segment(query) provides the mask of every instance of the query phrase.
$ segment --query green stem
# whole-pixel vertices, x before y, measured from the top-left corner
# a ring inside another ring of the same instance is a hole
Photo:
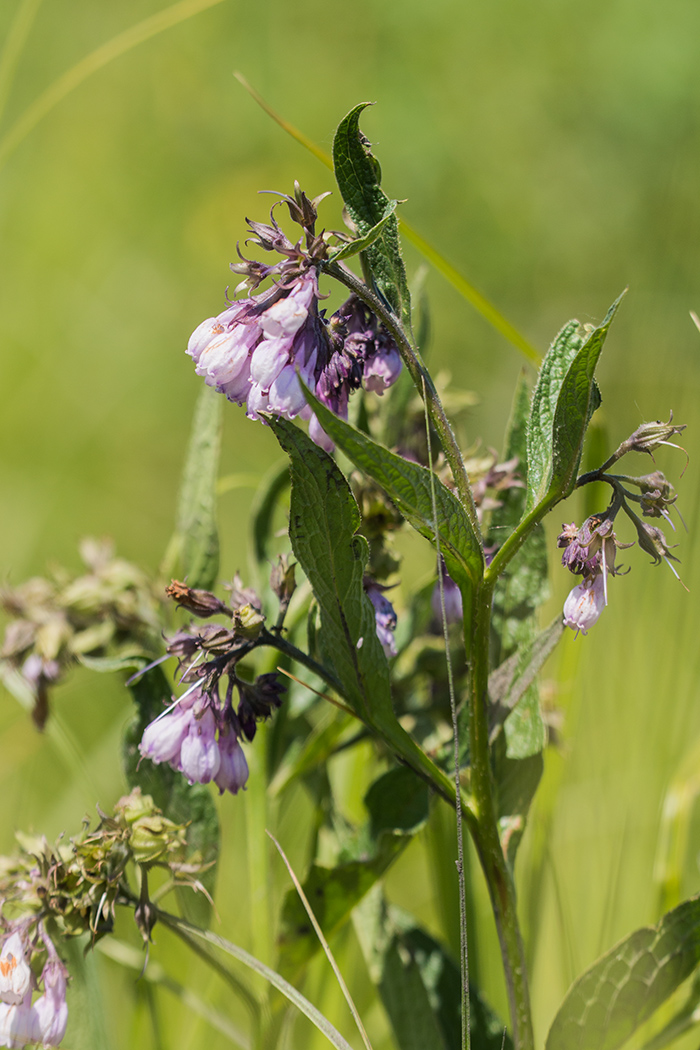
[[[347,287],[371,309],[394,339],[402,358],[421,397],[425,397],[431,421],[437,432],[453,476],[459,498],[465,509],[473,531],[481,543],[481,531],[469,479],[457,441],[430,375],[423,362],[419,352],[412,344],[398,319],[391,310],[369,287],[347,268],[338,263],[323,264],[322,269]]]
[[[453,806],[456,806],[456,783],[436,765],[397,721],[390,725],[380,724],[360,717],[354,710],[352,712],[359,720],[364,722],[373,733],[384,741],[397,757],[412,769]],[[294,645],[281,635],[273,634],[264,629],[261,638],[265,643],[302,664],[315,673],[343,699],[350,709],[350,703],[343,690],[342,685],[330,671]],[[476,820],[474,811],[469,800],[462,794],[461,802],[462,814],[472,834],[476,832]]]
[[[517,917],[515,887],[504,854],[499,834],[490,763],[488,716],[488,685],[490,622],[495,580],[483,582],[475,591],[470,640],[472,657],[469,700],[470,706],[470,741],[471,789],[476,811],[476,827],[471,830],[487,883],[499,938],[508,994],[514,1046],[518,1050],[535,1050],[524,950]]]

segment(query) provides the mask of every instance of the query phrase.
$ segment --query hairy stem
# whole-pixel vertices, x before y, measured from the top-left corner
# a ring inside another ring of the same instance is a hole
[[[490,763],[488,716],[488,687],[490,623],[494,581],[485,581],[475,590],[470,639],[472,658],[469,700],[470,708],[470,750],[472,795],[476,811],[475,828],[470,828],[488,886],[499,938],[508,994],[514,1044],[517,1050],[535,1050],[524,950],[517,916],[515,888],[504,854],[499,834]]]
[[[403,361],[421,397],[425,397],[431,421],[437,432],[446,458],[451,470],[460,500],[464,507],[475,535],[481,540],[481,532],[470,484],[461,453],[455,436],[429,373],[425,367],[418,350],[414,348],[401,323],[388,306],[363,282],[344,266],[338,263],[323,264],[323,270],[341,282],[369,307],[389,332],[397,345]]]

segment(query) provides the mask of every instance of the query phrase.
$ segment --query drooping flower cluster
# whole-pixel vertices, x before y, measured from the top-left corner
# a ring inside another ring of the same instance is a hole
[[[310,420],[310,435],[325,448],[333,447],[306,403],[300,379],[333,411],[347,419],[348,396],[361,385],[380,394],[397,379],[402,364],[394,342],[360,301],[352,296],[329,320],[319,308],[318,265],[328,257],[327,239],[314,231],[320,197],[310,201],[296,185],[294,197],[282,197],[293,220],[301,226],[305,234],[295,245],[285,236],[271,212],[269,225],[249,221],[253,245],[282,257],[271,265],[243,258],[230,268],[246,278],[239,287],[251,291],[267,278],[273,279],[272,289],[232,302],[222,313],[201,323],[189,339],[187,352],[194,360],[197,374],[232,401],[244,406],[251,420],[270,415],[292,419],[297,416]]]
[[[30,933],[29,923],[9,924],[0,951],[0,1046],[15,1048],[37,1043],[52,1047],[58,1046],[65,1035],[68,1016],[66,997],[67,972],[42,924],[37,924],[34,934]],[[43,986],[43,992],[32,1002],[36,983],[30,963],[34,956],[45,958],[39,984]]]
[[[157,764],[167,762],[174,769],[184,774],[190,783],[208,783],[214,780],[222,794],[226,789],[234,794],[244,787],[248,778],[247,762],[231,719],[227,719],[211,697],[198,688],[182,697],[175,704],[146,727],[139,748],[140,754]]]
[[[248,780],[248,767],[240,740],[253,741],[257,722],[268,718],[281,704],[285,688],[275,672],[260,675],[251,683],[237,674],[237,663],[260,642],[264,623],[260,599],[251,589],[244,588],[236,575],[231,589],[230,606],[208,591],[189,588],[175,580],[166,591],[176,603],[201,618],[224,615],[229,624],[193,624],[167,639],[167,655],[179,658],[179,682],[188,685],[186,691],[145,728],[139,747],[141,755],[157,764],[164,762],[185,775],[190,783],[216,783],[221,793],[228,790],[235,795]],[[283,607],[294,590],[293,568],[283,558],[273,571],[273,586]],[[220,683],[224,677],[229,678],[224,698],[220,694]],[[238,691],[239,703],[234,707],[234,688]]]
[[[595,624],[608,600],[607,579],[621,571],[615,567],[615,549],[630,547],[635,543],[622,544],[617,539],[612,527],[615,518],[621,509],[636,528],[638,546],[651,556],[655,565],[665,560],[678,580],[679,575],[671,563],[678,560],[672,553],[661,528],[644,522],[641,517],[663,518],[676,530],[669,512],[676,502],[676,492],[663,473],[658,470],[642,477],[608,473],[611,467],[629,452],[642,452],[650,455],[662,445],[682,448],[668,439],[686,429],[684,425],[674,424],[672,412],[668,422],[644,423],[626,440],[600,468],[589,472],[579,479],[578,485],[594,481],[606,481],[613,489],[612,503],[604,513],[590,516],[579,529],[575,523],[564,525],[557,544],[564,549],[561,564],[583,579],[569,594],[564,605],[564,624],[584,633]],[[635,504],[641,511],[642,517],[634,510]],[[681,522],[685,523],[676,506]]]
[[[564,624],[584,634],[595,624],[607,602],[607,577],[617,575],[621,571],[615,567],[616,548],[630,547],[634,544],[622,544],[617,540],[613,527],[613,516],[607,513],[589,516],[580,529],[574,524],[564,525],[556,544],[564,550],[561,563],[575,575],[582,576],[582,582],[574,587],[566,599],[564,607]]]

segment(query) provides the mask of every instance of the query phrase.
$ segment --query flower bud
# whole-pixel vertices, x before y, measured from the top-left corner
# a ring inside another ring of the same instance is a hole
[[[262,630],[265,618],[262,613],[251,605],[246,605],[234,612],[234,633],[237,637],[249,640],[254,640],[258,638]]]
[[[668,424],[660,421],[644,423],[635,431],[625,443],[630,449],[651,454],[662,444],[670,444],[669,439],[673,436],[680,433],[686,428],[686,424],[678,425],[673,424],[673,414],[671,410]]]
[[[270,584],[271,588],[282,604],[288,604],[296,588],[295,575],[295,571],[296,563],[291,561],[290,555],[285,554],[279,555],[277,564],[272,568],[270,578]]]
[[[166,589],[166,594],[180,607],[185,608],[199,617],[205,618],[215,615],[232,615],[229,607],[209,591],[190,588],[180,581],[172,580],[170,585]]]
[[[139,864],[152,864],[177,847],[185,844],[185,829],[160,814],[153,814],[139,818],[134,822],[129,839],[129,845],[134,861]]]

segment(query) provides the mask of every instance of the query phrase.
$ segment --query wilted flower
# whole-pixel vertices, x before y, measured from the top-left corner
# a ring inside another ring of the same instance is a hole
[[[675,448],[682,448],[668,439],[686,429],[686,424],[673,424],[673,414],[671,410],[668,423],[660,421],[644,423],[624,442],[625,451],[632,450],[649,453],[653,457],[653,453],[660,445],[669,445]]]
[[[394,636],[397,620],[395,611],[391,603],[386,597],[384,593],[385,588],[375,582],[369,581],[364,584],[365,591],[375,609],[376,632],[386,656],[390,658],[397,654],[396,642]]]
[[[571,590],[564,604],[564,625],[584,634],[595,624],[606,604],[606,599],[603,574],[587,578]]]

